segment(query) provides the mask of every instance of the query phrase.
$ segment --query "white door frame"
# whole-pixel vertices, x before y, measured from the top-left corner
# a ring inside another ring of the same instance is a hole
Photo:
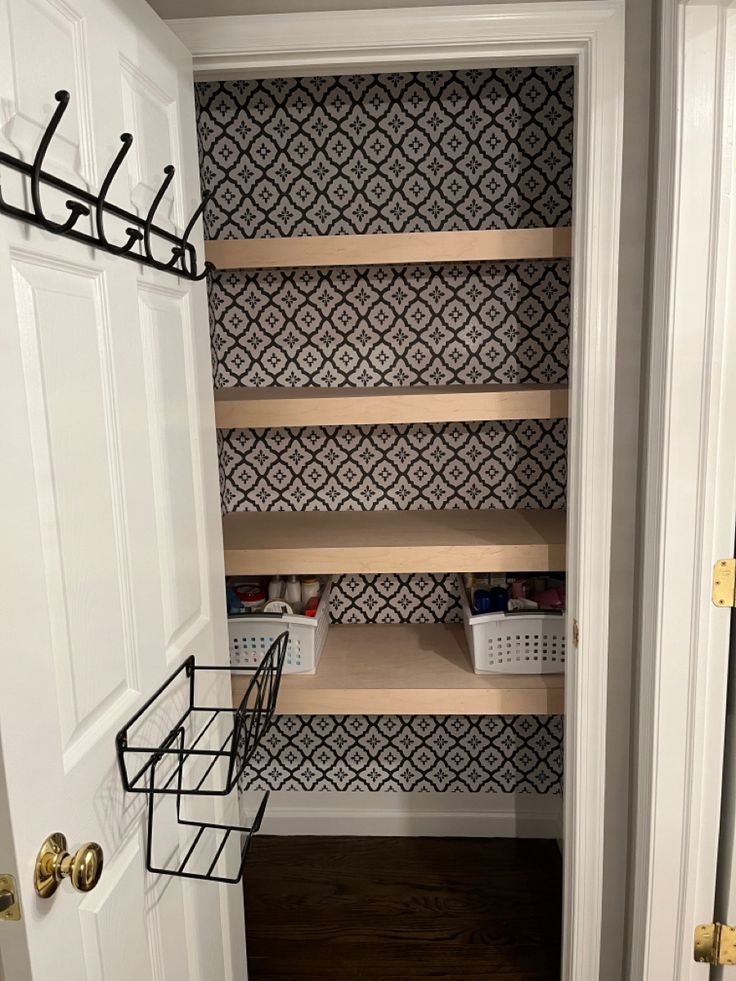
[[[736,11],[730,2],[681,3],[662,5],[660,32],[660,94],[649,376],[648,436],[645,444],[643,549],[641,578],[639,716],[635,844],[631,869],[632,884],[630,977],[658,981],[694,981],[707,978],[709,967],[693,963],[693,927],[713,919],[721,794],[730,613],[711,604],[711,570],[716,559],[733,555],[736,508],[736,279],[733,254],[736,244],[735,167]]]
[[[581,657],[569,643],[566,694],[565,793],[565,921],[563,959],[563,981],[591,981],[598,977],[601,946],[605,796],[608,612],[613,466],[616,319],[624,57],[624,0],[533,3],[203,18],[167,22],[192,52],[197,79],[245,78],[518,64],[573,63],[577,65],[575,168],[575,271],[573,286],[568,562],[570,569],[570,614],[580,623]]]

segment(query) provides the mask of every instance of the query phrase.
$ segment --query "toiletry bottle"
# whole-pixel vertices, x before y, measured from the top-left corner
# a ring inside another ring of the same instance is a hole
[[[301,585],[296,575],[288,575],[286,581],[284,599],[295,611],[301,608]]]
[[[302,578],[301,585],[301,604],[305,608],[311,599],[319,597],[320,591],[320,584],[319,579],[315,576],[307,576]]]
[[[284,583],[281,576],[275,575],[270,580],[268,584],[268,600],[281,599],[284,589]]]
[[[471,593],[471,603],[478,610],[478,604],[476,600],[476,594],[479,592],[487,593],[490,587],[490,582],[488,574],[474,574],[473,587]],[[481,606],[485,606],[485,599],[481,599]],[[487,610],[483,608],[482,612],[487,612]]]

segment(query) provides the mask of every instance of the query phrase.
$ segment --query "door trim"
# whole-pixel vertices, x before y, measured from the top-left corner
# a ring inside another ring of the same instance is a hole
[[[733,249],[736,244],[736,175],[734,171],[736,12],[730,2],[661,4],[659,117],[652,280],[647,423],[643,479],[643,521],[639,631],[640,654],[635,843],[632,856],[629,977],[658,981],[702,980],[704,968],[693,961],[694,926],[713,919],[723,760],[730,612],[713,607],[709,593],[714,560],[733,555],[736,508],[736,362]]]
[[[610,555],[612,524],[615,372],[624,62],[624,0],[518,3],[469,6],[200,18],[167,22],[192,52],[197,80],[311,75],[403,69],[564,63],[577,65],[575,180],[575,266],[571,336],[575,353],[570,380],[571,410],[568,544],[570,613],[581,625],[580,657],[568,657],[566,690],[565,803],[564,835],[566,844],[563,955],[563,981],[590,981],[599,975],[602,930],[603,870],[606,737]]]

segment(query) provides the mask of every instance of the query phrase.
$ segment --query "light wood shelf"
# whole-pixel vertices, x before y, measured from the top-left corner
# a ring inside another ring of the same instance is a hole
[[[415,714],[478,715],[501,714],[561,714],[564,710],[564,675],[477,675],[473,673],[461,625],[410,625],[360,625],[331,627],[316,675],[283,675],[276,710],[280,714]],[[239,703],[248,680],[246,676],[233,675],[232,685],[235,705]]]
[[[568,414],[568,387],[564,385],[545,386],[531,385],[472,385],[354,388],[254,388],[236,387],[217,390],[215,394],[216,423],[219,428],[252,428],[391,424],[443,422],[565,418]]]
[[[337,512],[233,512],[223,517],[226,574],[355,573],[403,572],[528,571],[562,571],[565,567],[566,515],[563,511],[519,509],[480,510]]]
[[[572,229],[567,227],[462,231],[371,234],[278,238],[209,240],[205,244],[205,257],[219,269],[391,264],[404,263],[523,260],[564,258],[572,255]]]

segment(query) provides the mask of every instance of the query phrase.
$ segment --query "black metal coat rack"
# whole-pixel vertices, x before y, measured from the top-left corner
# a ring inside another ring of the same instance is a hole
[[[154,223],[155,215],[176,172],[172,164],[164,168],[164,178],[144,218],[109,203],[106,196],[133,142],[132,134],[121,134],[121,146],[104,179],[97,195],[69,183],[43,170],[43,163],[51,142],[70,101],[70,93],[62,89],[54,95],[58,104],[38,146],[33,162],[29,164],[0,151],[0,166],[6,166],[29,178],[31,209],[16,207],[5,200],[0,186],[0,212],[55,234],[61,235],[149,267],[174,274],[185,279],[195,281],[204,279],[213,264],[205,262],[202,272],[198,271],[196,250],[188,239],[209,198],[207,193],[185,228],[183,235],[178,236]],[[45,215],[41,194],[41,185],[46,185],[71,196],[66,202],[68,215],[65,221],[56,221]],[[108,239],[105,229],[106,214],[128,223],[125,229],[127,240],[117,245]],[[153,254],[155,240],[162,240],[170,249],[170,258],[160,259]],[[94,232],[84,232],[77,227],[80,218],[91,215],[93,219]]]

